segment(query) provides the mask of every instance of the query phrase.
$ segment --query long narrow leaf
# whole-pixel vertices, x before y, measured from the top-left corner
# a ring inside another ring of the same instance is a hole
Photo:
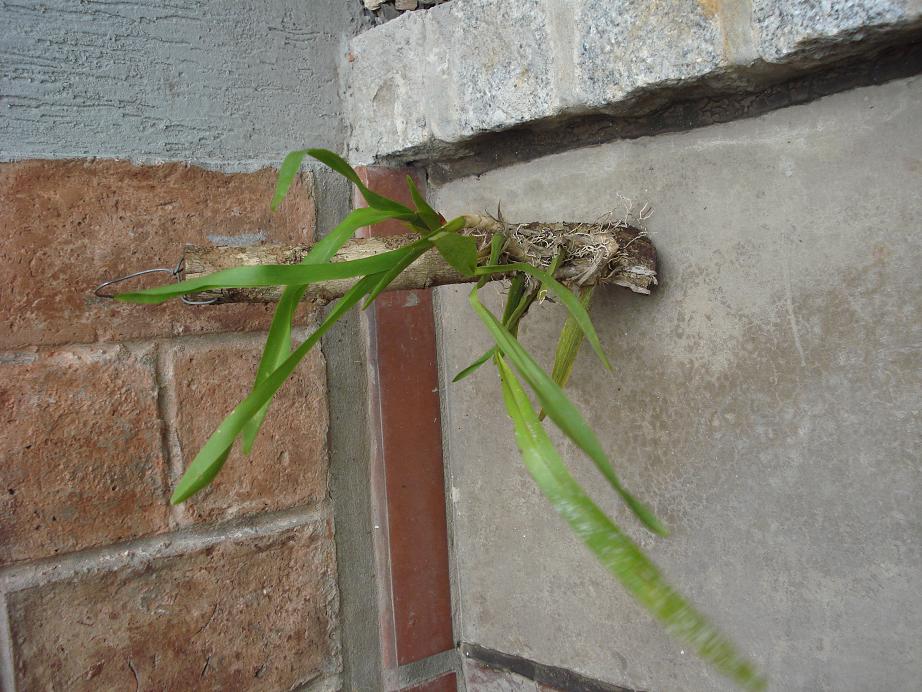
[[[540,281],[562,302],[576,322],[605,367],[610,370],[611,366],[605,355],[598,337],[587,312],[575,295],[548,273],[524,263],[512,263],[505,265],[496,265],[479,267],[477,271],[478,275],[493,274],[501,272],[516,271],[527,273]]]
[[[737,651],[735,646],[668,584],[657,567],[601,510],[586,494],[569,473],[541,425],[533,408],[519,381],[501,356],[496,359],[502,382],[504,400],[515,429],[515,436],[527,469],[558,512],[607,569],[619,580],[630,594],[664,624],[668,632],[690,645],[705,660],[745,689],[755,691],[765,689],[766,681],[758,673],[755,667]]]
[[[406,254],[407,247],[349,261],[315,265],[280,265],[272,264],[230,268],[202,277],[156,287],[142,291],[118,294],[115,299],[133,303],[156,304],[181,295],[225,288],[249,288],[271,286],[306,285],[326,281],[351,278],[385,271]]]
[[[659,535],[668,535],[666,530],[649,508],[633,496],[621,483],[596,436],[577,409],[558,386],[489,310],[481,304],[475,288],[470,295],[470,303],[489,330],[502,354],[509,359],[535,392],[543,408],[555,424],[581,449],[588,455],[598,469],[643,524]]]
[[[400,258],[386,271],[381,273],[378,281],[373,287],[369,293],[363,304],[362,309],[367,309],[373,302],[400,274],[423,254],[433,246],[427,240],[419,240],[405,248],[409,250],[404,257]]]
[[[572,316],[568,315],[560,334],[556,348],[551,377],[561,388],[565,387],[571,375],[579,349],[584,338],[582,331],[576,323]],[[593,286],[585,286],[580,288],[579,299],[584,308],[588,310],[594,288]],[[539,415],[539,420],[543,420],[545,413],[542,409]]]
[[[284,199],[295,177],[299,171],[304,158],[307,154],[309,150],[299,150],[290,153],[286,156],[279,170],[274,197],[271,201],[270,208],[275,211]]]
[[[506,243],[506,238],[500,233],[495,233],[491,239],[488,265],[496,265],[501,255]],[[477,281],[477,289],[481,288],[489,281],[489,276],[484,275]]]
[[[252,392],[230,412],[195,457],[180,480],[171,498],[173,504],[183,502],[204,487],[212,480],[227,458],[236,438],[250,419],[270,400],[308,352],[317,344],[322,336],[354,305],[359,301],[377,280],[378,276],[374,274],[363,278],[342,297],[317,329],[275,370],[262,382],[255,386]]]
[[[351,166],[337,154],[325,149],[313,148],[305,150],[307,154],[339,173],[355,184],[370,207],[382,210],[387,210],[401,212],[416,216],[408,207],[372,191],[365,185]]]
[[[507,294],[502,320],[503,324],[508,326],[512,316],[517,309],[524,296],[525,290],[525,276],[521,273],[516,273],[511,280],[509,290]],[[477,288],[481,288],[481,284],[477,283]],[[489,278],[485,274],[484,279]]]
[[[286,286],[277,305],[267,337],[255,379],[255,384],[259,384],[284,361],[290,352],[292,324],[297,307],[307,287],[303,286]],[[352,210],[337,226],[314,245],[302,260],[300,264],[317,264],[328,262],[353,235],[358,228],[372,225],[381,221],[399,216],[397,212],[377,210],[370,208]],[[243,452],[249,454],[269,407],[268,402],[246,425],[242,434]]]
[[[459,382],[472,374],[491,358],[495,355],[497,351],[496,347],[493,347],[480,356],[478,359],[462,370],[453,378],[452,382]]]
[[[284,290],[276,308],[265,343],[255,379],[254,387],[258,385],[283,362],[290,352],[292,325],[297,307],[305,291],[308,286],[288,286]],[[270,400],[246,424],[242,433],[243,454],[249,454],[269,407]]]
[[[437,230],[443,223],[438,213],[427,203],[425,199],[419,191],[411,175],[406,177],[409,190],[415,206],[420,217],[424,222],[429,230]]]
[[[433,246],[432,240],[438,237],[454,233],[462,228],[465,221],[463,217],[458,217],[444,224],[433,231],[423,233],[421,238],[402,248],[407,254],[387,270],[370,292],[363,305],[364,310],[390,285],[397,276],[419,258],[422,254]]]
[[[472,276],[476,270],[477,256],[477,245],[474,238],[453,233],[439,233],[431,239],[439,252],[451,266],[465,276]]]

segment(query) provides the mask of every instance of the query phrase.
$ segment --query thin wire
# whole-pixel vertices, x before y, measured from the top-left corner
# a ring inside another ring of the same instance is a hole
[[[179,276],[182,272],[184,268],[184,257],[172,268],[155,268],[143,270],[110,280],[104,282],[100,284],[94,289],[93,294],[98,297],[111,299],[115,297],[114,293],[102,292],[107,287],[143,276],[156,273],[167,273],[176,278],[177,282],[180,281]],[[217,302],[220,299],[217,297],[206,300],[193,300],[183,295],[179,297],[183,303],[187,305],[209,305]]]

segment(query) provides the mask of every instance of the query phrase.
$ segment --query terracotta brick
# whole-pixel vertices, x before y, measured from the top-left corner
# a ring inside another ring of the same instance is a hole
[[[258,305],[227,305],[193,309],[175,301],[163,306],[132,306],[94,297],[91,289],[101,281],[141,269],[176,265],[185,244],[230,244],[259,239],[277,242],[307,242],[314,237],[315,217],[311,178],[297,182],[281,210],[271,215],[268,208],[275,182],[274,170],[229,175],[182,164],[140,166],[118,161],[91,160],[87,161],[30,161],[0,164],[0,269],[5,279],[0,301],[0,350],[35,345],[114,340],[203,332],[252,330],[267,326],[272,308]],[[154,275],[153,281],[162,282],[165,275]]]
[[[375,488],[377,496],[386,498],[389,560],[396,648],[393,654],[396,664],[408,664],[454,647],[453,639],[437,360],[431,290],[384,292],[374,303],[375,352],[371,355],[378,375],[372,393],[379,403],[382,450],[373,464],[383,464],[383,474],[373,474],[373,478],[384,477],[384,489]],[[357,173],[372,190],[406,204],[412,203],[405,180],[413,169],[359,168]],[[403,225],[386,222],[365,230],[375,236],[407,232]],[[358,194],[354,201],[358,207],[364,203]],[[426,192],[417,176],[417,185]],[[392,652],[385,651],[386,661]]]
[[[0,563],[47,556],[166,530],[169,513],[164,497],[166,474],[158,412],[153,350],[149,348],[132,353],[123,347],[106,346],[25,357],[25,362],[10,362],[0,365],[0,409],[4,419],[0,431]]]
[[[328,425],[325,368],[320,349],[314,349],[276,395],[250,456],[243,456],[238,445],[211,486],[187,502],[190,517],[196,520],[216,520],[267,510],[275,510],[318,501],[327,496],[327,453],[326,438]],[[246,339],[243,343],[205,343],[176,345],[171,351],[177,399],[177,432],[184,462],[188,464],[228,412],[249,393],[261,354],[261,340]]]
[[[395,168],[358,166],[356,171],[362,181],[373,191],[413,208],[413,204],[406,181],[407,175],[412,176],[417,186],[424,195],[426,194],[425,180],[418,169],[412,168]],[[395,220],[387,220],[369,227],[364,227],[357,232],[357,237],[376,237],[406,234],[411,231],[402,222]],[[353,187],[353,202],[355,209],[367,206],[357,187]]]
[[[321,523],[272,536],[222,544],[187,555],[147,560],[136,567],[36,587],[9,595],[9,609],[17,687],[22,690],[285,690],[338,667],[335,622],[337,604],[333,542],[329,525]]]

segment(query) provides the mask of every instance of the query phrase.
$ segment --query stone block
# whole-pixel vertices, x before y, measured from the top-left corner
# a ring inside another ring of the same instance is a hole
[[[466,687],[469,692],[542,692],[547,688],[540,687],[532,680],[511,672],[492,668],[472,659],[463,658],[463,669]]]
[[[401,688],[401,692],[455,692],[458,690],[457,675],[453,672],[438,677],[432,680],[414,686]]]
[[[575,91],[566,99],[571,105],[581,108],[624,108],[625,102],[636,98],[645,91],[672,86],[684,82],[695,83],[730,66],[724,53],[721,29],[718,13],[712,4],[695,0],[677,0],[666,7],[661,3],[638,3],[627,0],[584,0],[577,2],[571,29],[575,34],[571,52],[560,53],[558,61],[575,63]]]
[[[922,27],[922,4],[917,0],[848,0],[844,2],[817,2],[813,0],[752,0],[753,32],[761,57],[770,63],[801,61],[819,61],[857,50],[861,42],[882,33]]]
[[[752,5],[724,0],[676,0],[666,3],[634,3],[624,0],[509,0],[500,4],[489,0],[457,0],[365,32],[353,41],[353,65],[349,78],[352,127],[351,156],[356,163],[422,161],[487,155],[477,135],[526,127],[563,142],[574,134],[572,126],[583,116],[643,117],[665,106],[709,95],[748,94],[806,71],[816,71],[858,54],[873,56],[881,46],[909,42],[922,27],[921,0],[852,0],[836,3],[801,0],[753,0]]]
[[[220,520],[244,514],[282,509],[320,501],[327,496],[328,463],[326,438],[328,424],[325,365],[319,348],[314,348],[273,400],[251,454],[245,457],[238,445],[212,484],[186,503],[189,515],[196,521]],[[261,341],[248,339],[244,342],[184,344],[174,345],[169,354],[177,400],[176,429],[183,462],[187,465],[226,415],[249,393],[261,354]]]
[[[314,237],[315,215],[312,177],[301,178],[278,213],[270,213],[269,204],[275,186],[275,171],[267,169],[254,173],[225,174],[182,164],[140,166],[121,161],[90,160],[86,161],[30,161],[0,164],[0,267],[8,287],[0,304],[0,350],[35,345],[132,339],[217,331],[238,331],[265,328],[270,322],[270,307],[257,305],[226,305],[195,309],[175,301],[159,306],[128,305],[92,296],[93,287],[102,281],[142,269],[175,266],[185,244],[245,244],[265,241],[303,243]],[[151,281],[162,282],[167,275],[156,274]]]
[[[407,12],[396,19],[356,37],[351,43],[349,57],[351,67],[347,101],[352,121],[352,141],[353,157],[360,162],[373,160],[378,153],[399,151],[432,144],[432,133],[426,118],[425,100],[433,96],[424,92],[420,69],[421,52],[424,45],[423,17],[429,13]]]
[[[152,348],[131,352],[122,347],[106,346],[86,350],[28,357],[0,365],[0,408],[4,415],[0,439],[0,527],[0,564],[49,556],[167,530],[170,517],[165,495],[165,469]]]
[[[223,543],[185,555],[148,559],[133,567],[30,588],[9,595],[9,613],[17,689],[120,690],[288,690],[338,668],[338,648],[335,631],[337,600],[333,541],[329,524],[319,523],[272,536]]]
[[[440,140],[455,141],[482,132],[502,129],[546,116],[555,109],[554,61],[557,57],[550,43],[549,17],[546,0],[522,0],[500,3],[482,0],[446,3],[426,13],[423,73],[427,107],[433,132]]]

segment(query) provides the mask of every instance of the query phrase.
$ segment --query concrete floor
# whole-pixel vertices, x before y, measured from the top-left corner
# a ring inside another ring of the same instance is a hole
[[[587,348],[581,353],[569,391],[611,454],[627,486],[650,503],[674,533],[662,540],[639,529],[581,455],[555,434],[566,460],[601,505],[635,536],[673,582],[765,669],[775,690],[918,690],[922,667],[918,636],[922,628],[922,283],[918,278],[922,261],[922,77],[848,92],[751,120],[573,151],[450,183],[437,190],[437,205],[446,215],[495,209],[499,199],[509,220],[590,220],[621,205],[618,193],[657,210],[647,225],[661,255],[662,284],[652,297],[609,288],[595,299],[591,313],[617,372],[601,371]],[[488,346],[488,337],[466,304],[466,288],[439,289],[448,453],[462,639],[630,687],[662,691],[726,690],[732,687],[665,634],[576,540],[539,492],[520,463],[494,374],[488,368],[458,385],[446,381]],[[521,334],[527,347],[549,365],[563,311],[547,304],[527,320]]]

